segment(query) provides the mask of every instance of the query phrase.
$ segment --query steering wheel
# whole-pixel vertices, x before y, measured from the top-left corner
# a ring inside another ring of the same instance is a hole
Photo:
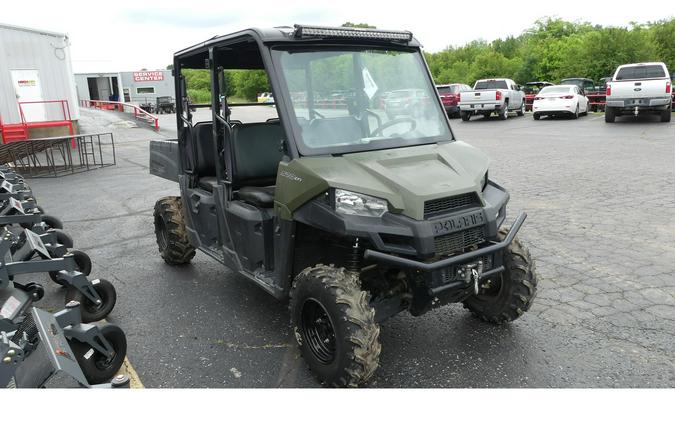
[[[367,108],[363,110],[363,113],[366,114],[373,116],[376,120],[377,122],[377,126],[380,127],[382,126],[382,121],[380,116],[376,113]]]
[[[416,127],[417,123],[415,119],[408,117],[403,117],[401,118],[397,118],[389,121],[380,126],[373,131],[370,136],[373,137],[379,134],[381,135],[384,130],[392,126],[399,124],[405,123],[409,123],[411,127],[408,132],[413,131]]]

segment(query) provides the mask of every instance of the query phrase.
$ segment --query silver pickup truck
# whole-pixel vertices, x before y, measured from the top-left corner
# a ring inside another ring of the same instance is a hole
[[[461,92],[459,105],[460,109],[460,113],[463,121],[469,121],[472,115],[481,114],[487,118],[493,113],[497,113],[501,120],[507,119],[509,111],[516,111],[519,117],[525,114],[525,98],[524,94],[518,85],[512,79],[484,79],[476,82],[472,91]]]
[[[650,63],[624,64],[618,67],[611,81],[607,83],[606,95],[605,122],[613,123],[616,117],[625,114],[632,114],[637,115],[645,112],[660,115],[661,122],[671,122],[671,103],[672,85],[666,64],[654,62]]]

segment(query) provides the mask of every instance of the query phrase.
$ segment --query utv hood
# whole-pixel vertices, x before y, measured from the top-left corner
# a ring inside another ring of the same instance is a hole
[[[489,166],[489,158],[479,150],[463,142],[456,141],[447,143],[347,154],[340,157],[305,157],[281,164],[277,181],[276,199],[278,204],[292,212],[307,201],[331,188],[338,188],[386,199],[389,203],[391,212],[403,214],[417,220],[424,219],[424,201],[475,191],[480,192],[484,176]]]

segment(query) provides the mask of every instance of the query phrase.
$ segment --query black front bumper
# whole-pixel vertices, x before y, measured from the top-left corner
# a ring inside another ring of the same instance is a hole
[[[397,267],[408,269],[418,270],[427,272],[439,270],[444,268],[477,260],[478,258],[500,252],[508,247],[512,242],[527,216],[526,212],[521,212],[512,225],[506,237],[503,241],[491,244],[485,247],[469,252],[432,262],[423,262],[369,249],[365,250],[364,254],[364,258],[385,263]],[[493,269],[487,272],[483,273],[484,279],[503,270],[503,267]]]

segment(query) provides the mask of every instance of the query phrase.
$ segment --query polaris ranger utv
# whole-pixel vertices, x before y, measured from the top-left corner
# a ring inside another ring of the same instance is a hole
[[[214,38],[174,54],[177,107],[177,141],[153,141],[150,145],[150,173],[179,182],[181,197],[164,197],[155,204],[154,221],[160,256],[170,265],[188,264],[198,249],[280,299],[290,298],[291,323],[297,343],[312,372],[326,386],[354,386],[366,382],[377,368],[380,351],[378,323],[405,310],[417,316],[446,303],[461,303],[478,318],[497,324],[512,321],[529,309],[535,296],[537,283],[530,253],[515,236],[527,216],[521,212],[508,230],[503,228],[509,194],[488,177],[488,157],[473,147],[455,139],[418,43],[410,32],[298,26],[264,30],[252,29]],[[233,69],[264,69],[273,91],[278,118],[248,124],[231,118],[224,72]],[[207,68],[211,74],[210,121],[194,122],[188,97],[182,70]],[[381,103],[388,93],[408,89],[426,101],[422,111],[389,119]]]

